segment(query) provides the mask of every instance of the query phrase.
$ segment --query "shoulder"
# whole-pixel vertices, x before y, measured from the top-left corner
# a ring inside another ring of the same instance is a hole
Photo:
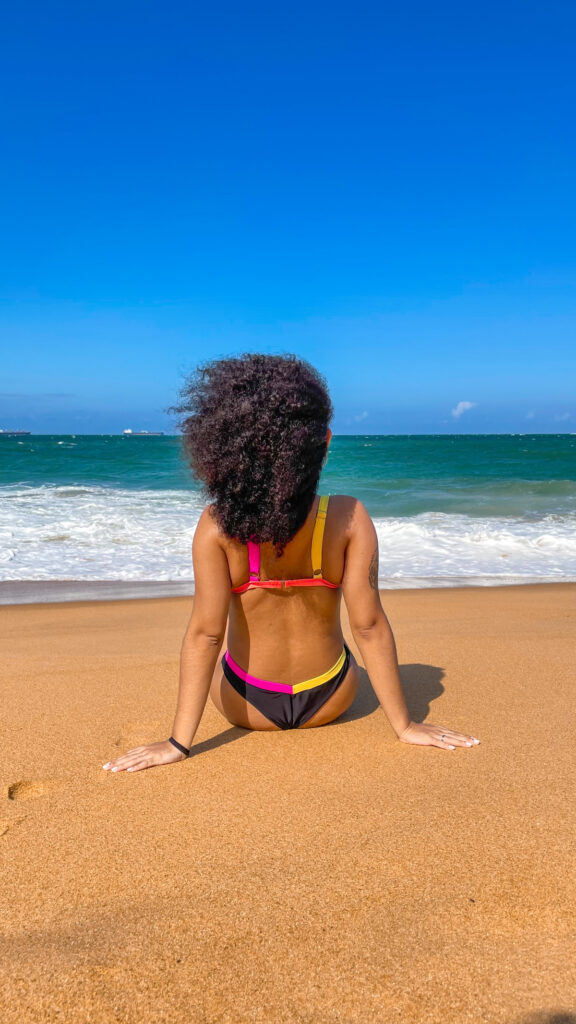
[[[215,504],[210,504],[204,508],[200,516],[196,527],[195,536],[203,543],[209,543],[222,546],[226,539],[219,526],[215,513]]]
[[[330,496],[329,507],[339,529],[343,529],[349,537],[359,530],[366,529],[372,522],[371,517],[362,501],[354,496],[338,494]]]

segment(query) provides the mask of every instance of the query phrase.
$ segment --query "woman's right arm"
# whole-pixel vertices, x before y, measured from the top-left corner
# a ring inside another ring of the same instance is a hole
[[[450,749],[456,746],[471,746],[479,742],[473,737],[439,726],[412,722],[404,698],[399,672],[396,647],[392,630],[381,604],[378,588],[378,539],[374,525],[363,503],[357,500],[350,526],[350,534],[346,552],[346,564],[342,583],[344,599],[348,610],[350,627],[375,693],[397,736],[404,742],[420,745],[432,745]]]

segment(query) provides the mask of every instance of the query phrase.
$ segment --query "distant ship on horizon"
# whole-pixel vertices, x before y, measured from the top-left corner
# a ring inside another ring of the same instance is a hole
[[[134,431],[130,429],[126,429],[123,431],[123,435],[136,436],[164,436],[164,431]]]
[[[5,430],[0,427],[0,434],[7,436],[17,436],[30,435],[32,432],[25,430]]]

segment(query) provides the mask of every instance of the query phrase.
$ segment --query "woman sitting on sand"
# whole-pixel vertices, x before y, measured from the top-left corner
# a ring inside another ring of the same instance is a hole
[[[317,487],[332,435],[329,426],[333,410],[324,380],[310,364],[293,356],[247,355],[205,363],[187,380],[175,411],[185,416],[181,424],[184,449],[193,470],[212,502],[201,514],[192,545],[195,591],[192,615],[183,640],[177,709],[170,739],[133,749],[102,767],[115,771],[134,771],[187,758],[209,694],[218,709],[234,725],[253,730],[308,728],[332,722],[352,705],[359,681],[358,665],[342,636],[339,601],[344,597],[352,633],[377,696],[398,738],[405,743],[442,747],[447,750],[480,742],[475,738],[444,727],[411,722],[402,693],[394,637],[380,601],[378,589],[378,545],[375,527],[362,502],[349,495],[318,496]],[[227,650],[217,665],[228,624]]]

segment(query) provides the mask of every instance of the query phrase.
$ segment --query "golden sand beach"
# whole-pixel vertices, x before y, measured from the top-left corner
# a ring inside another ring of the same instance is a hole
[[[477,748],[448,751],[399,743],[375,699],[365,672],[355,705],[337,722],[319,729],[256,733],[229,726],[209,701],[189,761],[130,774],[104,772],[102,764],[133,746],[169,736],[175,706],[180,646],[193,599],[175,598],[7,606],[0,609],[2,648],[1,968],[1,1024],[112,1024],[214,1024],[254,1022],[317,1024],[466,1024],[565,1024],[576,1019],[574,643],[576,632],[576,584],[385,591],[381,598],[396,637],[404,689],[411,716],[473,733],[482,740]],[[345,621],[345,640],[360,658]]]

